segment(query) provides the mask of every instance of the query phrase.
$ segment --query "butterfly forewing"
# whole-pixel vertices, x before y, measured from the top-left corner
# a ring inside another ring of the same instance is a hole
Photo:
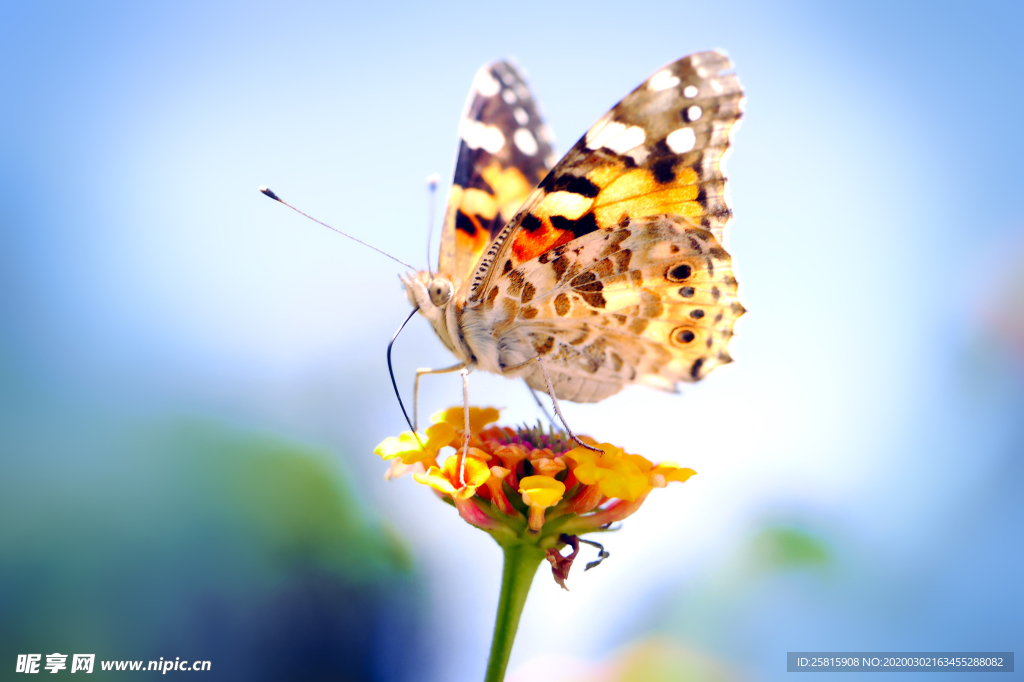
[[[460,282],[467,280],[492,240],[510,220],[554,163],[550,135],[522,73],[512,62],[505,60],[486,65],[478,71],[459,128],[460,141],[454,176],[443,227],[439,263],[439,271]]]

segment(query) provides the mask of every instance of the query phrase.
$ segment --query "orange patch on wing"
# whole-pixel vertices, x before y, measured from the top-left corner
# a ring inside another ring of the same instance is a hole
[[[562,230],[552,227],[547,219],[543,219],[541,227],[533,232],[521,231],[516,237],[512,245],[513,254],[517,260],[517,264],[534,259],[550,249],[559,246],[572,240],[574,234],[568,230]]]
[[[471,267],[479,258],[486,249],[490,240],[490,235],[477,224],[475,219],[471,217],[472,221],[477,228],[475,234],[471,235],[462,230],[455,230],[456,253],[459,261],[467,260],[472,262],[466,267]],[[459,266],[465,266],[465,262],[461,262]]]
[[[611,203],[650,193],[659,189],[659,185],[648,170],[640,168],[628,172],[620,176],[613,181],[599,193],[595,201],[595,206],[601,206]]]
[[[611,182],[622,174],[625,165],[621,163],[615,163],[597,167],[589,172],[586,177],[597,186],[601,188],[607,187]]]
[[[685,167],[676,171],[676,180],[674,184],[683,184],[692,185],[697,183],[699,178],[695,170],[690,167]]]
[[[703,215],[703,209],[696,200],[699,192],[696,173],[690,168],[681,168],[678,173],[675,181],[668,185],[659,184],[647,169],[635,169],[624,174],[614,180],[600,192],[594,203],[596,217],[601,225],[613,222],[624,213],[636,218],[660,214],[677,214],[691,219]]]
[[[613,223],[624,213],[635,218],[640,218],[662,214],[669,214],[680,215],[687,218],[698,218],[703,215],[703,209],[698,202],[687,199],[687,195],[677,190],[668,190],[664,192],[653,193],[632,198],[596,208],[594,212],[599,225],[609,225]],[[696,197],[696,188],[693,188],[692,199]]]
[[[674,181],[668,184],[658,183],[648,169],[635,169],[616,178],[601,191],[595,201],[595,207],[653,194],[663,195],[667,192],[674,192],[668,202],[694,200],[698,192],[696,185],[698,181],[697,173],[691,168],[685,167],[678,170]]]

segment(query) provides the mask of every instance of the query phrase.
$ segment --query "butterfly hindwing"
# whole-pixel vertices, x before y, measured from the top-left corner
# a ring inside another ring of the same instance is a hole
[[[444,221],[439,260],[439,271],[459,281],[466,281],[495,235],[507,224],[554,163],[550,133],[544,124],[536,103],[520,70],[511,61],[498,61],[481,67],[477,74],[459,128],[460,141],[454,177]]]
[[[743,314],[729,257],[708,230],[694,227],[678,216],[660,216],[624,222],[622,226],[596,231],[550,251],[499,278],[485,297],[480,310],[500,320],[493,329],[503,339],[498,364],[512,367],[537,354],[547,363],[558,396],[579,402],[595,402],[617,391],[625,384],[637,382],[672,391],[677,381],[697,381],[717,366],[731,362],[727,349],[735,320]],[[543,375],[536,368],[524,376],[533,387],[544,391]]]

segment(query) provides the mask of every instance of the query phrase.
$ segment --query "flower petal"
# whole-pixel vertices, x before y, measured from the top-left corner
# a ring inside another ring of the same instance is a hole
[[[560,501],[565,492],[565,486],[561,481],[545,476],[535,475],[523,478],[520,482],[519,492],[523,495],[523,500],[532,507],[547,508]]]
[[[497,421],[501,415],[498,410],[490,407],[486,408],[469,407],[470,433],[479,433],[486,425]],[[460,431],[465,430],[465,408],[461,406],[451,408],[435,414],[430,418],[437,423],[447,423]]]
[[[455,428],[448,423],[442,422],[434,424],[426,429],[427,441],[425,444],[425,449],[432,450],[435,456],[440,449],[450,444],[455,438],[457,434]]]
[[[578,465],[574,471],[576,478],[585,485],[597,485],[604,496],[632,501],[649,489],[648,478],[632,461],[621,457],[621,450],[619,450],[620,456],[610,456],[607,452],[596,461]]]
[[[457,490],[449,481],[438,467],[432,467],[424,474],[414,474],[413,477],[417,482],[431,487],[440,492],[453,496],[456,494]]]
[[[673,481],[684,482],[697,473],[693,469],[681,467],[677,464],[673,462],[663,462],[652,469],[648,474],[649,478],[654,479],[659,476],[665,484],[659,485],[652,480],[652,485],[659,487],[663,487],[663,485]]]
[[[432,452],[421,447],[416,435],[412,432],[408,431],[402,433],[397,437],[388,437],[375,448],[374,453],[379,455],[385,460],[400,458],[404,464],[412,464],[436,456],[436,451]]]
[[[463,457],[459,454],[450,456],[446,459],[443,467],[442,474],[452,487],[457,492],[459,497],[464,499],[475,495],[477,488],[485,484],[490,477],[491,473],[487,464],[472,456],[466,458],[464,475],[465,479],[465,486],[462,481],[461,461]]]

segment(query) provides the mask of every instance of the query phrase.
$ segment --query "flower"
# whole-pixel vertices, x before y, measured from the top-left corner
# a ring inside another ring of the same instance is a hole
[[[373,451],[381,457],[423,469],[412,477],[432,489],[443,499],[456,507],[463,520],[491,534],[504,548],[529,547],[546,555],[556,580],[563,586],[579,547],[579,535],[608,531],[610,525],[635,513],[652,490],[689,479],[696,472],[670,461],[657,464],[609,443],[599,443],[585,436],[580,438],[597,450],[576,445],[564,432],[533,427],[512,428],[493,425],[501,416],[496,408],[469,407],[469,429],[465,429],[465,407],[453,407],[433,415],[433,423],[422,435],[406,432],[385,440]],[[438,466],[439,451],[447,446],[456,450]],[[564,556],[558,551],[569,545],[573,552]]]

